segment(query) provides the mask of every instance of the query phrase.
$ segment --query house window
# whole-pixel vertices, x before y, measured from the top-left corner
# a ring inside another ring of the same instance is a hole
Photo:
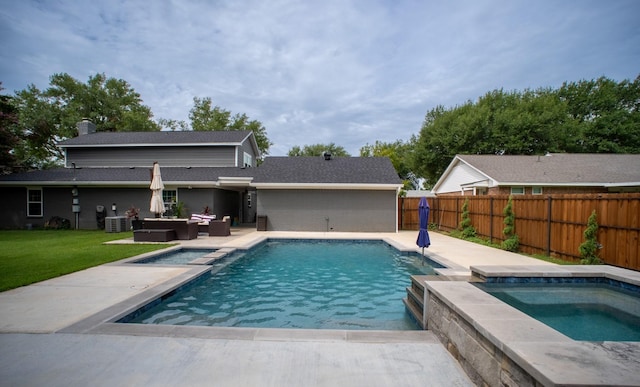
[[[543,188],[541,187],[532,187],[532,194],[535,195],[542,195],[543,191]]]
[[[524,187],[511,187],[511,194],[514,195],[524,195],[525,192]]]
[[[244,154],[243,163],[245,167],[251,167],[252,165],[252,156],[249,154],[245,152]]]
[[[170,209],[172,205],[177,203],[177,190],[163,190],[163,200],[165,207],[165,209]]]
[[[43,217],[43,197],[41,188],[29,188],[27,191],[27,217]]]

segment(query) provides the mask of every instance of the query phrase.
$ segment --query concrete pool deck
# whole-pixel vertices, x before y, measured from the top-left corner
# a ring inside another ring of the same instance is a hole
[[[0,293],[0,385],[162,385],[273,386],[298,385],[331,386],[340,384],[349,386],[424,385],[468,386],[473,384],[459,365],[431,331],[394,332],[377,332],[249,329],[153,326],[104,323],[119,308],[144,302],[146,295],[206,267],[166,267],[125,264],[121,261],[96,267],[32,285]],[[424,251],[430,257],[450,267],[448,274],[464,276],[472,265],[494,265],[516,267],[554,265],[520,255],[432,233],[432,246]],[[232,229],[232,237],[202,237],[180,243],[190,247],[247,248],[266,238],[313,238],[384,239],[395,246],[415,251],[416,231],[380,234],[356,233],[259,232],[247,229]],[[132,243],[131,239],[117,243]]]

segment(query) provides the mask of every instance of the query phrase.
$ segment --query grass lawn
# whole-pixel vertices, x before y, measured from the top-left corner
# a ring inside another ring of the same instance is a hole
[[[0,231],[0,291],[3,291],[56,277],[102,264],[119,260],[170,246],[170,244],[148,244],[106,245],[102,242],[131,237],[132,232],[116,233],[107,233],[101,230],[97,231],[69,230],[11,230],[9,231]]]

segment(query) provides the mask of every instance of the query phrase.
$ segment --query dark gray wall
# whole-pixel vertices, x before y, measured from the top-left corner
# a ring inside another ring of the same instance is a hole
[[[258,216],[267,215],[267,230],[272,231],[311,231],[322,232],[331,231],[354,232],[395,232],[397,223],[396,208],[397,207],[396,191],[331,190],[258,190],[257,201],[257,210]]]
[[[43,217],[26,217],[27,188],[23,187],[0,187],[0,195],[4,199],[0,201],[0,210],[3,215],[0,218],[0,228],[7,229],[15,229],[26,228],[28,223],[35,227],[41,227],[53,216],[59,216],[70,220],[72,229],[76,227],[76,215],[72,210],[72,187],[43,187]],[[117,216],[125,216],[125,212],[132,206],[140,209],[140,219],[156,216],[149,211],[151,192],[148,188],[136,188],[78,187],[78,197],[80,208],[77,219],[80,229],[98,229],[98,224],[96,218],[96,207],[100,205],[105,207],[107,217],[116,215],[111,209],[113,203],[117,204]],[[201,213],[205,206],[209,206],[212,214],[216,214],[220,218],[225,215],[238,217],[241,192],[221,190],[210,188],[197,188],[191,189],[178,187],[178,201],[184,202],[185,206],[184,216],[188,217],[193,213]]]
[[[237,159],[238,163],[237,165],[241,167],[244,166],[244,154],[245,152],[251,155],[252,157],[252,163],[251,167],[255,167],[256,165],[256,156],[250,142],[249,141],[245,141],[241,147],[239,149]]]
[[[147,147],[78,149],[72,148],[68,149],[66,163],[69,168],[74,162],[77,167],[151,167],[154,161],[158,161],[161,166],[166,167],[172,166],[215,167],[235,167],[236,157],[235,147],[199,147],[177,147]]]
[[[9,229],[24,228],[26,223],[27,205],[27,189],[24,187],[2,187],[0,190],[0,197],[3,197],[0,201],[0,212],[3,216],[0,216],[0,228],[5,229]],[[32,223],[43,224],[42,218],[34,218]]]
[[[247,223],[256,223],[257,205],[257,192],[254,190],[252,191],[243,192],[242,197],[242,208],[243,210],[241,222],[246,224]],[[251,204],[249,205],[248,197],[249,193],[251,196]]]
[[[97,229],[96,212],[96,207],[100,205],[104,206],[106,210],[106,216],[110,217],[116,215],[111,209],[112,203],[116,204],[118,216],[125,216],[125,212],[131,207],[135,207],[140,209],[140,218],[155,216],[149,210],[151,194],[149,189],[143,188],[86,188],[80,187],[78,190],[78,196],[81,208],[79,225],[81,229]],[[69,197],[66,201],[71,202],[71,195],[69,189]],[[74,223],[72,219],[72,227]]]
[[[239,217],[239,213],[241,196],[241,192],[228,190],[215,190],[213,194],[214,198],[214,202],[212,214],[216,214],[217,219],[221,219],[225,216],[231,216],[232,220],[237,217]]]

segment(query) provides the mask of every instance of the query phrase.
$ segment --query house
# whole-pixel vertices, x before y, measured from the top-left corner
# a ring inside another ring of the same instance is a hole
[[[603,193],[640,192],[640,154],[549,154],[542,156],[508,155],[456,155],[443,174],[434,186],[432,191],[439,196],[445,195],[544,194]]]
[[[78,123],[78,136],[58,143],[64,154],[64,167],[0,176],[1,211],[0,228],[42,227],[53,216],[69,219],[73,228],[94,229],[103,227],[104,217],[123,216],[129,207],[140,208],[140,218],[155,216],[149,211],[151,171],[154,161],[159,163],[164,184],[163,200],[170,216],[179,204],[183,206],[182,216],[203,212],[206,207],[216,217],[231,216],[235,223],[255,223],[257,216],[266,216],[269,230],[325,230],[328,222],[333,230],[395,231],[396,197],[401,182],[388,159],[332,158],[317,157],[312,159],[267,158],[260,168],[255,161],[261,157],[253,133],[249,131],[165,132],[95,132],[95,125],[88,121]],[[338,211],[348,208],[353,216],[357,214],[356,209],[364,209],[363,203],[375,205],[373,211],[381,216],[372,223],[370,217],[362,216],[357,220],[340,220]],[[312,208],[322,217],[321,225],[299,222],[304,218],[311,219]],[[310,200],[305,207],[293,207],[301,199]],[[317,161],[326,162],[318,167]],[[393,225],[386,218],[394,219]],[[331,223],[339,220],[340,225]],[[285,206],[289,201],[291,208]]]

